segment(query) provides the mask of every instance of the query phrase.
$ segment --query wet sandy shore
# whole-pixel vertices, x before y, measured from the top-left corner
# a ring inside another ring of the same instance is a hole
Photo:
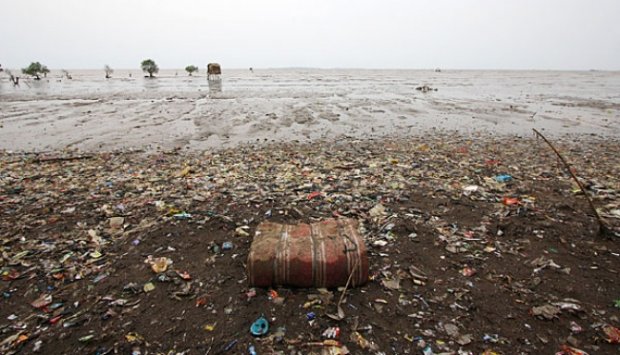
[[[143,78],[141,72],[117,70],[112,79],[106,80],[102,71],[70,71],[74,79],[62,78],[59,71],[38,82],[24,79],[19,87],[12,87],[5,74],[0,81],[0,149],[19,151],[42,151],[63,149],[68,147],[91,150],[175,148],[206,149],[235,146],[244,143],[260,141],[305,141],[319,139],[397,137],[426,134],[435,130],[457,131],[462,134],[485,132],[493,134],[529,135],[532,127],[551,135],[595,135],[620,137],[620,72],[482,71],[361,70],[288,70],[225,70],[220,83],[209,83],[204,75],[189,77],[181,70],[162,71],[157,79]],[[423,92],[415,89],[425,84],[438,91]]]

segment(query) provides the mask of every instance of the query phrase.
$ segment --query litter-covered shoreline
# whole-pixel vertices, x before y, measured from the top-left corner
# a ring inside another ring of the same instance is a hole
[[[610,354],[618,352],[620,251],[617,235],[620,231],[620,142],[616,139],[585,136],[551,140],[572,165],[602,217],[617,236],[604,237],[597,234],[597,223],[586,201],[546,143],[531,136],[459,135],[438,132],[434,135],[376,139],[317,140],[313,142],[248,145],[214,151],[122,151],[102,152],[62,150],[42,154],[0,152],[0,210],[1,266],[0,349],[1,353],[210,353],[247,353],[251,345],[257,353],[315,353],[484,354],[551,353],[579,348],[591,354]],[[371,276],[368,285],[347,290],[342,303],[343,319],[333,318],[342,290],[272,288],[255,290],[247,286],[245,264],[252,236],[261,220],[289,223],[309,222],[342,216],[360,220],[369,250]],[[270,324],[269,332],[259,338],[250,334],[250,327],[262,314]]]

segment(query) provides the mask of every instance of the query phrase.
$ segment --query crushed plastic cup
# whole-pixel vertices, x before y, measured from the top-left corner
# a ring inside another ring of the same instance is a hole
[[[485,334],[483,337],[483,341],[486,343],[497,343],[499,340],[499,335],[497,334]]]
[[[329,339],[335,339],[339,337],[340,335],[340,328],[338,327],[328,327],[322,334],[322,336]]]
[[[168,267],[172,264],[172,260],[166,257],[152,258],[154,257],[150,256],[145,260],[145,263],[151,264],[151,268],[153,272],[158,273],[162,273],[166,271]]]
[[[191,275],[186,271],[180,272],[182,271],[176,271],[177,275],[182,279],[186,281],[188,281],[192,279]]]
[[[39,308],[37,309],[43,308],[51,304],[52,302],[52,295],[47,294],[44,294],[30,304],[35,308]]]
[[[232,250],[233,248],[233,243],[229,241],[222,243],[222,250],[225,251]]]
[[[518,198],[508,197],[504,197],[502,201],[503,204],[509,206],[513,205],[517,205],[521,203],[520,202]]]
[[[173,217],[178,220],[184,220],[191,219],[192,217],[192,215],[186,212],[182,212],[180,213],[174,214]]]
[[[557,352],[556,355],[589,355],[588,353],[582,350],[566,345],[562,345],[561,347],[561,351]]]
[[[278,298],[279,296],[278,292],[276,290],[270,289],[268,293],[268,298],[271,300]]]
[[[620,329],[617,328],[610,325],[607,325],[602,328],[607,337],[606,341],[612,344],[616,344],[620,343]]]
[[[462,275],[466,277],[470,277],[475,275],[477,272],[475,269],[467,266],[462,269]]]
[[[576,333],[574,334],[581,333],[583,330],[583,328],[578,324],[574,321],[572,321],[571,320],[570,325],[571,332]]]
[[[256,290],[255,288],[250,288],[246,293],[247,299],[248,301],[257,295]]]

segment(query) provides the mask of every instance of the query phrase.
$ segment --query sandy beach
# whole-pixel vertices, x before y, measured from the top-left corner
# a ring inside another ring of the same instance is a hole
[[[156,79],[146,79],[140,71],[117,70],[107,81],[102,70],[70,70],[73,80],[63,78],[62,73],[54,71],[40,82],[23,78],[19,87],[13,87],[5,74],[0,78],[0,149],[15,151],[50,151],[69,147],[90,151],[125,149],[187,148],[197,150],[229,147],[257,141],[310,141],[315,139],[399,137],[425,134],[438,130],[457,131],[461,133],[486,132],[493,134],[529,135],[533,127],[552,135],[590,134],[615,137],[620,136],[620,72],[506,71],[354,70],[285,69],[225,70],[220,84],[209,84],[203,71],[190,78],[183,70],[162,70]],[[437,90],[424,93],[415,89],[424,85]]]
[[[73,80],[62,79],[54,72],[39,82],[24,79],[18,88],[0,81],[0,354],[248,354],[252,348],[257,354],[439,354],[462,355],[537,354],[617,354],[620,346],[620,246],[620,73],[598,72],[394,71],[382,70],[226,70],[220,85],[209,84],[204,76],[188,77],[180,71],[162,71],[157,79],[144,79],[142,73],[117,70],[113,79],[105,80],[101,71],[71,71]],[[253,239],[263,221],[295,225],[345,217],[357,220],[366,245],[370,276],[366,285],[348,289],[304,289],[275,285],[271,288],[252,287],[245,269]],[[550,147],[532,135],[532,127],[544,133],[571,164],[595,210]],[[250,326],[263,314],[271,326],[262,338],[250,334]],[[322,335],[336,326],[340,334],[334,340]],[[436,90],[425,92],[415,89],[425,85]],[[154,267],[153,259],[166,265]]]

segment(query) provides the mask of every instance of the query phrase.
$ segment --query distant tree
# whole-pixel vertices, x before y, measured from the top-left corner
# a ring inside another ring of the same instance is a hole
[[[113,69],[108,65],[106,64],[104,67],[105,74],[105,78],[108,79],[110,78],[112,73],[113,73]]]
[[[41,69],[41,73],[45,76],[43,77],[47,77],[47,75],[50,71],[47,66],[43,65],[42,65]]]
[[[40,80],[40,75],[42,74],[47,75],[45,74],[49,73],[49,69],[44,65],[43,65],[39,62],[33,62],[26,68],[22,68],[22,73],[28,75],[33,76],[36,80]]]
[[[159,69],[155,62],[151,59],[142,60],[141,67],[143,71],[148,73],[150,78],[152,78],[154,73],[158,73]]]
[[[72,79],[72,77],[70,73],[66,70],[62,69],[61,71],[64,76],[68,79]]]
[[[198,72],[199,68],[193,65],[190,65],[185,67],[185,69],[188,73],[191,77],[193,72]]]

